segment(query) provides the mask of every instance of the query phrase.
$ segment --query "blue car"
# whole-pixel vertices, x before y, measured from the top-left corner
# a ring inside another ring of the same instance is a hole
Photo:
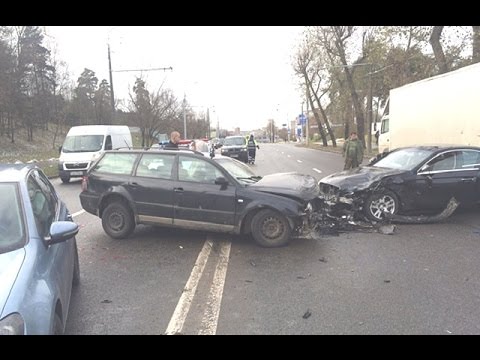
[[[73,222],[66,206],[59,198],[54,188],[41,169],[31,164],[8,165],[0,164],[0,334],[62,334],[65,327],[73,285],[80,284],[80,275],[78,253],[75,236],[78,232],[78,225]]]

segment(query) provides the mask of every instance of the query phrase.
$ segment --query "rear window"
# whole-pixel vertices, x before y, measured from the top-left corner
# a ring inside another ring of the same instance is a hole
[[[137,155],[132,153],[117,153],[114,152],[110,153],[106,153],[102,159],[97,163],[93,169],[94,172],[107,173],[129,175],[131,174]]]
[[[0,183],[0,253],[12,251],[21,247],[25,244],[25,236],[23,212],[21,210],[20,200],[17,184],[11,183]]]

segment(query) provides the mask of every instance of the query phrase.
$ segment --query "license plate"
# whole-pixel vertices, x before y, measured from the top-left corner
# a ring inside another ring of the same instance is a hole
[[[69,174],[72,176],[81,176],[83,175],[83,171],[73,171]]]
[[[231,154],[231,157],[238,157],[238,154]]]

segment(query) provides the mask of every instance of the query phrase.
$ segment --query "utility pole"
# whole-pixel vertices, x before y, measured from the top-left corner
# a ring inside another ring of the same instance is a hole
[[[187,139],[187,134],[186,117],[186,95],[184,92],[184,98],[182,103],[183,107],[183,113],[184,131],[184,139]]]
[[[112,119],[114,122],[115,112],[114,90],[113,83],[113,77],[112,73],[115,72],[135,72],[154,71],[162,70],[164,71],[168,70],[173,71],[173,69],[170,65],[170,67],[155,68],[143,69],[121,70],[112,70],[111,61],[111,55],[110,46],[108,42],[108,53],[109,73],[110,83],[111,101],[112,115]]]
[[[210,123],[209,108],[207,107],[206,117],[207,123],[207,127],[208,131],[207,138],[210,139],[211,135]]]
[[[309,143],[309,105],[310,95],[308,86],[307,85],[306,92],[306,107],[307,105],[306,112],[306,118],[305,122],[306,126],[306,144],[308,147]]]
[[[109,71],[110,83],[111,101],[112,119],[112,123],[115,123],[115,104],[114,99],[113,80],[112,74],[111,57],[110,46],[108,43],[108,53]]]

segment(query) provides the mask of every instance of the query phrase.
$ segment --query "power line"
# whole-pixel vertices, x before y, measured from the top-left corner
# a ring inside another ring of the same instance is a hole
[[[171,67],[154,68],[146,69],[141,69],[123,70],[112,70],[112,72],[130,72],[147,71],[157,71],[161,70],[166,71],[168,70],[173,71],[173,67],[169,66]]]

